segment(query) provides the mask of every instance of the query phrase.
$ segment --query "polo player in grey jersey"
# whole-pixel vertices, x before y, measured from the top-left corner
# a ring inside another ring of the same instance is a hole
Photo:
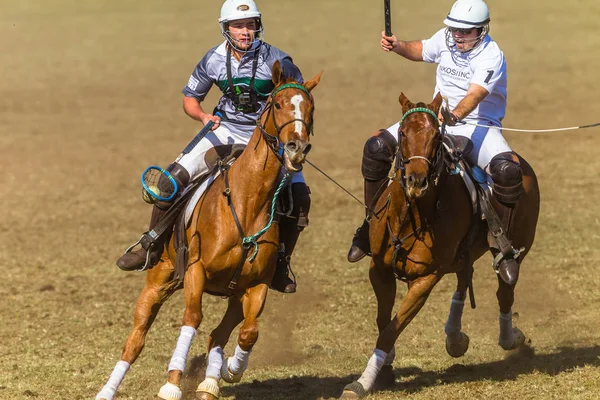
[[[272,80],[272,69],[275,62],[279,59],[284,75],[303,84],[301,72],[288,54],[263,41],[264,31],[260,13],[254,0],[226,0],[222,6],[219,21],[222,33],[226,40],[208,51],[195,68],[183,90],[183,109],[188,116],[206,125],[211,120],[214,124],[211,131],[188,153],[180,155],[167,169],[180,188],[185,188],[190,182],[208,174],[215,168],[218,154],[227,153],[234,144],[246,145],[253,133],[258,119],[274,86]],[[280,253],[271,287],[286,294],[296,292],[296,282],[289,277],[289,262],[300,233],[308,224],[308,214],[310,206],[310,192],[300,171],[292,176],[291,187],[293,208],[289,217],[282,217],[280,223]],[[152,266],[159,262],[167,235],[162,235],[148,251],[144,247],[125,254],[118,259],[117,264],[123,270],[138,270],[144,266],[149,251],[149,261]],[[213,85],[217,86],[223,94],[213,113],[206,113],[202,104]],[[169,202],[157,202],[153,209],[149,230],[153,229],[173,203],[174,199]]]

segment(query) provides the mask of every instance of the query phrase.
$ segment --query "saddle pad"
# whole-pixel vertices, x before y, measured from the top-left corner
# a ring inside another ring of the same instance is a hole
[[[191,217],[196,206],[198,202],[206,190],[210,185],[219,176],[221,172],[219,168],[215,168],[207,178],[200,184],[191,198],[188,202],[185,209],[185,225],[187,226],[190,222]]]

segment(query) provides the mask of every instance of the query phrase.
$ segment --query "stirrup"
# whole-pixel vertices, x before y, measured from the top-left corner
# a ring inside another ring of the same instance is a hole
[[[498,273],[499,275],[499,268],[501,261],[505,260],[510,258],[517,259],[524,250],[525,252],[525,247],[521,247],[519,250],[512,248],[512,254],[504,254],[500,251],[495,257],[492,264],[493,268],[497,275]]]
[[[131,252],[137,245],[141,245],[146,251],[146,257],[144,265],[140,268],[133,271],[144,272],[152,268],[150,261],[150,257],[151,251],[154,247],[155,243],[152,239],[152,234],[154,231],[146,232],[142,235],[139,240],[127,248],[124,254]],[[145,248],[143,242],[148,244],[148,248]],[[143,239],[148,238],[145,240]]]

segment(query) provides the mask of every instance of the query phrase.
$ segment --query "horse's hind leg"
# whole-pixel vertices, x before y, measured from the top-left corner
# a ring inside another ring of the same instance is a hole
[[[452,298],[449,315],[445,325],[446,341],[446,349],[448,354],[453,357],[460,357],[464,355],[468,349],[469,343],[469,337],[461,331],[462,327],[462,317],[468,285],[468,275],[470,266],[466,266],[460,271],[456,273],[458,282],[456,290]]]
[[[157,315],[162,305],[178,288],[178,282],[172,280],[173,270],[169,261],[165,261],[160,263],[147,272],[145,285],[137,301],[134,316],[134,326],[125,343],[120,361],[118,362],[110,376],[109,380],[96,397],[96,400],[112,400],[116,392],[131,364],[133,364],[143,349],[146,335]]]
[[[377,315],[376,322],[380,333],[388,326],[391,321],[393,309],[395,303],[396,289],[396,279],[391,268],[378,268],[372,259],[369,274],[370,281],[377,299]],[[383,388],[391,386],[395,383],[395,378],[392,366],[395,356],[395,349],[394,346],[388,354],[382,368],[378,373],[374,387]]]
[[[498,275],[498,289],[496,293],[500,309],[499,322],[499,327],[500,329],[498,343],[504,350],[512,350],[524,343],[525,337],[522,331],[512,326],[512,306],[514,302],[514,286],[507,285]]]
[[[189,266],[185,274],[184,281],[184,294],[186,307],[184,313],[182,326],[175,350],[168,367],[169,375],[168,382],[162,386],[157,397],[167,400],[179,400],[182,396],[182,392],[180,388],[180,382],[187,360],[187,356],[197,329],[201,323],[202,317],[202,297],[206,279],[203,266],[200,261]]]

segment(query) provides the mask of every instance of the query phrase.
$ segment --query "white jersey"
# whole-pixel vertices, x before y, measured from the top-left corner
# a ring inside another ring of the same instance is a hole
[[[457,105],[466,95],[470,83],[474,83],[485,88],[490,94],[463,120],[479,123],[486,123],[500,127],[506,111],[507,91],[507,77],[506,62],[502,52],[497,44],[487,35],[479,45],[469,52],[463,53],[455,49],[451,51],[446,47],[446,27],[435,33],[430,39],[422,40],[423,48],[422,57],[425,62],[438,64],[434,96],[439,92],[448,98],[450,110],[454,109]]]

